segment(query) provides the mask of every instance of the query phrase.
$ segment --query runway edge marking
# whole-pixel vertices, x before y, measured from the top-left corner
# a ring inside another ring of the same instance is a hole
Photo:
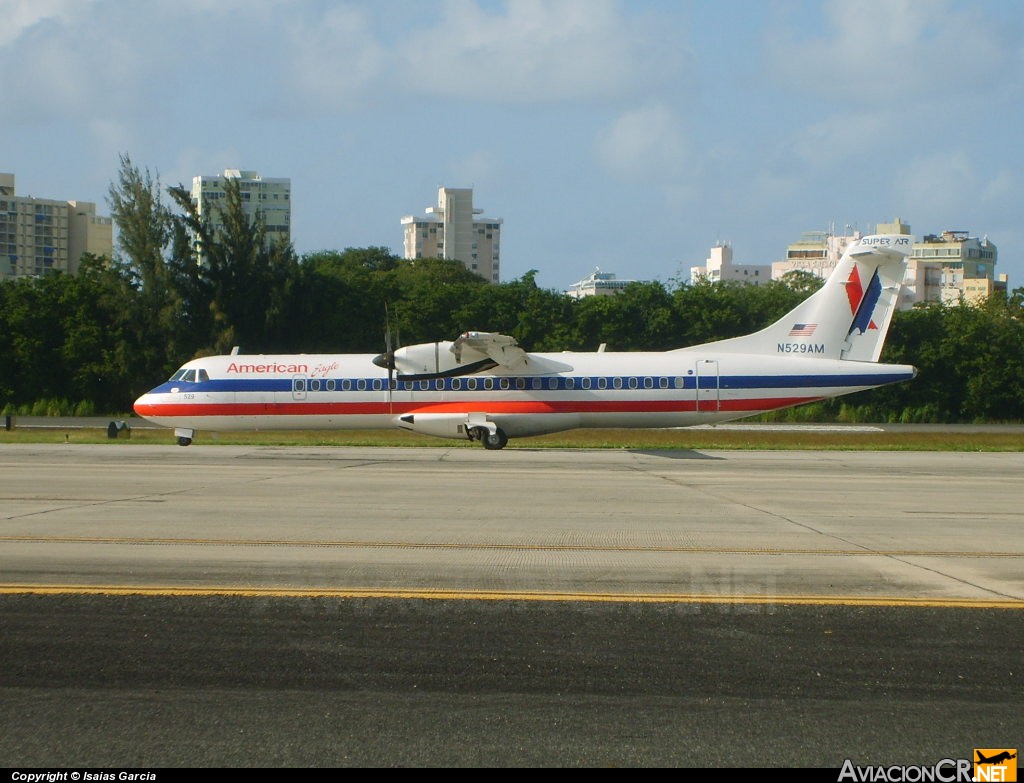
[[[366,598],[436,600],[469,600],[561,602],[652,603],[675,603],[751,605],[822,605],[900,607],[982,608],[1024,610],[1024,600],[952,599],[849,596],[739,595],[519,591],[437,590],[351,588],[262,588],[240,587],[104,586],[0,584],[0,595],[101,595],[126,596],[291,598],[299,597]]]

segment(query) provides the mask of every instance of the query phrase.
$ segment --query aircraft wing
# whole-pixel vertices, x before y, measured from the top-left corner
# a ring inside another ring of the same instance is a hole
[[[459,363],[472,362],[486,357],[510,371],[519,371],[528,364],[528,354],[521,348],[513,337],[497,333],[469,331],[462,334],[453,342],[450,349]]]

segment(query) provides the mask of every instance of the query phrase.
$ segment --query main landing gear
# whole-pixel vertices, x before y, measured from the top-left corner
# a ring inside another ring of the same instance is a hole
[[[497,428],[492,432],[487,427],[477,426],[469,429],[468,433],[470,440],[479,440],[483,445],[485,449],[492,450],[499,450],[505,447],[508,441],[508,437],[502,429]]]

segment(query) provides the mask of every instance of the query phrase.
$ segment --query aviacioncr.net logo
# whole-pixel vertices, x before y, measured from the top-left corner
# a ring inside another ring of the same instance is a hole
[[[977,782],[994,783],[1014,783],[1017,779],[1017,749],[1008,749],[974,748],[974,774],[972,780]]]
[[[943,759],[932,766],[875,765],[871,766],[855,766],[850,759],[845,759],[838,778],[839,783],[846,781],[854,783],[968,783],[973,780],[971,776],[973,765],[970,759]]]

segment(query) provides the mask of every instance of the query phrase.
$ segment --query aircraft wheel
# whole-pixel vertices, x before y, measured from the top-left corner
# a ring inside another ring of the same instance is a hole
[[[498,427],[493,433],[488,431],[483,437],[482,440],[485,449],[492,450],[499,450],[505,447],[508,441],[507,435]]]
[[[192,438],[188,437],[178,437],[177,442],[179,446],[189,446],[192,442]]]

